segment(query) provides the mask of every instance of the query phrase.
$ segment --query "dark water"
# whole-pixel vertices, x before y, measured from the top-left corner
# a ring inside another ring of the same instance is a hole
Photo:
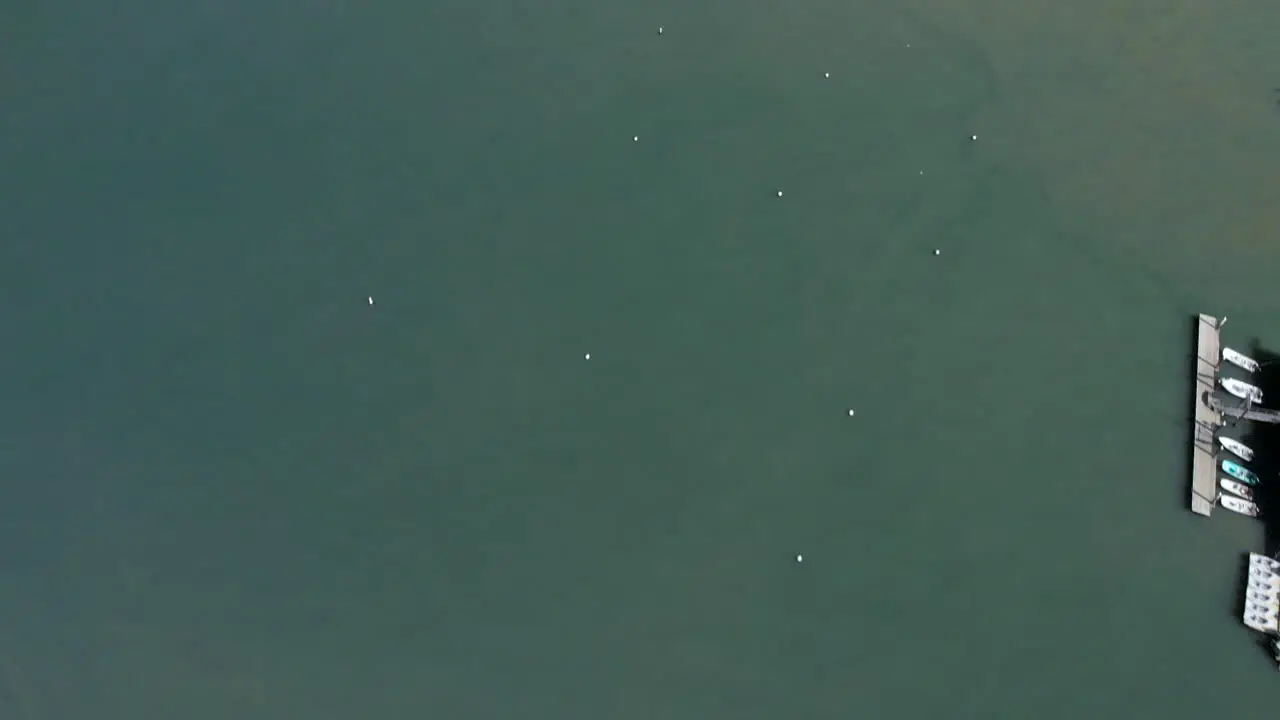
[[[1238,619],[1243,552],[1264,548],[1262,524],[1222,512],[1206,522],[1186,510],[1193,312],[1227,315],[1226,345],[1280,349],[1280,211],[1277,4],[1248,0],[1230,7],[959,3],[331,3],[229,2],[180,5],[135,1],[10,10],[0,32],[0,288],[0,372],[0,716],[8,718],[606,718],[1265,717],[1280,696],[1275,670]]]

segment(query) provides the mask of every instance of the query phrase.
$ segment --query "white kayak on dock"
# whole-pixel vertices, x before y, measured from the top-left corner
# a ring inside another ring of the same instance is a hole
[[[1251,572],[1255,570],[1266,572],[1280,572],[1280,561],[1261,555],[1254,553],[1250,553]]]
[[[1248,584],[1249,588],[1265,592],[1274,592],[1280,589],[1280,583],[1272,583],[1259,580],[1255,578],[1251,578]]]
[[[1258,507],[1253,503],[1235,496],[1223,494],[1219,496],[1219,504],[1223,507],[1234,512],[1251,517],[1258,517]]]
[[[1247,501],[1253,502],[1254,498],[1252,489],[1240,481],[1224,477],[1220,477],[1220,486],[1225,490]]]
[[[1227,361],[1249,372],[1257,372],[1260,368],[1260,363],[1249,357],[1230,348],[1224,347],[1222,351],[1222,358]]]
[[[1247,592],[1246,598],[1256,604],[1268,609],[1270,609],[1275,600],[1270,594],[1264,592],[1253,590]]]
[[[1252,461],[1254,454],[1251,448],[1235,439],[1223,437],[1218,437],[1217,440],[1222,447],[1226,450],[1246,461]]]
[[[1239,398],[1252,401],[1254,403],[1261,403],[1263,398],[1262,390],[1255,386],[1233,378],[1220,378],[1220,382],[1223,388],[1229,393]]]

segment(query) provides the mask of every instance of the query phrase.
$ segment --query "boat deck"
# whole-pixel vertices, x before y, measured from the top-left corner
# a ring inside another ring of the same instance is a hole
[[[1210,516],[1217,496],[1215,431],[1222,425],[1222,414],[1209,404],[1209,399],[1214,393],[1214,386],[1220,359],[1220,324],[1217,318],[1200,313],[1198,320],[1196,336],[1197,347],[1195,368],[1194,413],[1191,491],[1191,510],[1199,515]]]

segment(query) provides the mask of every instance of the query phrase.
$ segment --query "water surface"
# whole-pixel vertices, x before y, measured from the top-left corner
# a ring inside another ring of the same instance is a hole
[[[25,12],[6,25],[0,217],[4,394],[0,483],[0,714],[15,718],[400,718],[1154,717],[1259,716],[1277,700],[1274,669],[1237,618],[1243,552],[1263,547],[1260,524],[1224,513],[1203,521],[1186,510],[1193,313],[1227,314],[1226,344],[1280,346],[1273,269],[1279,266],[1277,5],[1251,0],[1224,7],[963,3],[431,3],[170,5],[135,1]]]

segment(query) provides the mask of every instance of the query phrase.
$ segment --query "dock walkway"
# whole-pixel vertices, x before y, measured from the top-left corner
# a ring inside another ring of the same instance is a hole
[[[1211,409],[1226,417],[1276,424],[1280,424],[1280,410],[1260,408],[1251,404],[1242,404],[1235,402],[1228,404],[1219,394],[1210,394],[1208,403]]]
[[[1194,415],[1191,491],[1191,510],[1198,514],[1210,517],[1217,498],[1215,432],[1223,424],[1221,413],[1210,405],[1220,358],[1220,323],[1217,318],[1204,314],[1199,314],[1196,337],[1197,348],[1195,368]]]

